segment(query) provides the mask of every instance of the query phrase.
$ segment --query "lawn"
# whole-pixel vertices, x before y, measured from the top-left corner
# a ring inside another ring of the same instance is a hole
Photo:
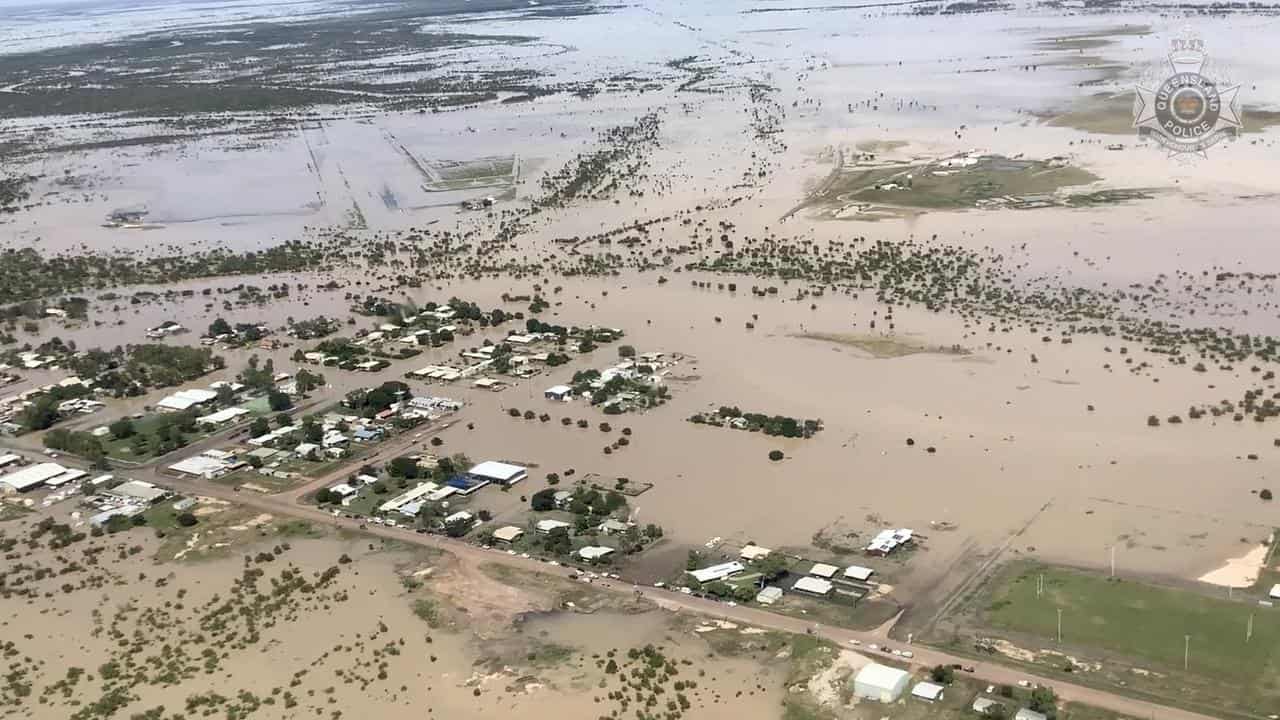
[[[1126,580],[1113,580],[1103,575],[1046,566],[1026,566],[1005,576],[992,595],[985,613],[988,626],[1041,638],[1049,648],[1057,639],[1057,609],[1062,608],[1062,633],[1065,646],[1095,648],[1162,669],[1177,671],[1183,669],[1185,636],[1190,636],[1190,668],[1194,673],[1257,686],[1265,675],[1272,678],[1280,668],[1280,610]],[[1245,642],[1246,627],[1251,614],[1254,618],[1252,639]],[[1037,578],[1043,575],[1043,594],[1037,598]]]

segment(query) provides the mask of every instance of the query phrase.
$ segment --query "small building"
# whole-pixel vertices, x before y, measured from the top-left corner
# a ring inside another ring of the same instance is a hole
[[[919,682],[911,689],[911,695],[916,698],[931,702],[938,702],[942,700],[944,695],[945,687],[939,684],[931,682]]]
[[[527,469],[516,465],[494,461],[485,461],[473,467],[468,471],[468,475],[489,482],[493,482],[506,486],[514,485],[527,477]]]
[[[463,522],[470,523],[474,521],[474,515],[467,511],[463,510],[454,513],[444,518],[444,525],[450,525],[456,523]]]
[[[510,544],[514,542],[524,535],[524,530],[516,526],[509,525],[498,529],[493,532],[493,540]]]
[[[756,602],[765,605],[772,605],[781,600],[784,594],[781,588],[774,586],[768,586],[761,590],[756,596]]]
[[[874,572],[873,569],[855,565],[845,568],[844,575],[846,579],[866,582]]]
[[[193,407],[211,402],[217,398],[217,392],[203,389],[191,389],[176,392],[160,400],[157,404],[157,409],[166,412],[178,412],[187,410]]]
[[[544,391],[544,397],[548,400],[564,402],[570,400],[572,393],[572,388],[565,385],[556,385]]]
[[[345,499],[356,494],[358,492],[356,488],[347,483],[341,483],[329,488],[328,489],[331,495],[335,496],[341,499]]]
[[[813,577],[802,577],[793,584],[793,590],[809,594],[820,596],[825,596],[830,593],[832,589],[832,585],[829,581]]]
[[[758,559],[765,559],[773,550],[752,544],[749,544],[740,550],[740,558],[749,562]]]
[[[869,663],[858,672],[854,680],[854,694],[859,697],[883,703],[892,703],[897,701],[905,692],[911,676],[906,671],[876,663]]]
[[[302,443],[295,447],[293,452],[297,457],[304,458],[308,458],[313,452],[318,454],[321,450],[321,448],[318,444],[310,443]]]
[[[585,546],[577,551],[577,554],[584,560],[593,562],[614,553],[615,549],[605,546]]]
[[[141,513],[145,510],[145,506],[140,505],[130,504],[108,509],[89,518],[89,522],[92,527],[103,527],[114,517],[118,516],[127,517],[132,517]]]
[[[1022,708],[1017,711],[1014,716],[1014,720],[1048,720],[1046,715],[1026,708]]]
[[[599,531],[606,535],[621,533],[625,532],[632,527],[629,523],[620,521],[610,518],[601,523],[598,527]]]
[[[816,563],[810,570],[810,575],[828,580],[834,577],[839,570],[839,568],[835,566],[823,563]]]
[[[573,496],[572,491],[562,490],[554,493],[553,496],[553,501],[556,508],[564,509],[572,502]]]
[[[66,471],[45,481],[45,486],[55,488],[80,479],[88,476],[88,472],[78,469],[67,469]]]
[[[105,495],[147,505],[153,504],[170,495],[169,491],[147,482],[131,480],[103,492]]]
[[[567,530],[571,527],[571,523],[550,519],[546,519],[537,522],[535,526],[536,533],[546,535],[558,529],[563,528]]]
[[[169,469],[177,473],[190,475],[207,479],[211,479],[227,472],[234,467],[234,464],[225,459],[213,456],[208,453],[191,457],[169,466]]]
[[[183,512],[189,510],[198,504],[198,499],[191,497],[183,498],[172,504],[172,509],[177,512]]]
[[[488,485],[490,481],[467,474],[465,475],[456,475],[446,480],[445,485],[455,489],[456,493],[463,496],[469,495]]]
[[[243,408],[235,407],[220,410],[197,418],[197,423],[216,426],[231,422],[242,416],[249,414],[249,411]]]
[[[1270,590],[1268,594],[1270,598],[1275,599],[1280,599],[1280,584],[1275,584]]]
[[[14,454],[5,454],[0,456],[0,468],[3,468],[13,464],[17,463],[21,460],[21,456]]]
[[[971,707],[974,712],[980,715],[986,715],[988,710],[996,706],[1003,707],[1002,703],[994,699],[980,696],[974,700]]]
[[[740,562],[736,561],[732,561],[689,572],[700,583],[704,584],[725,579],[733,575],[745,571],[745,566]]]
[[[40,463],[22,469],[0,478],[0,485],[5,485],[17,492],[25,492],[36,489],[49,480],[57,477],[67,472],[67,468],[55,463]]]

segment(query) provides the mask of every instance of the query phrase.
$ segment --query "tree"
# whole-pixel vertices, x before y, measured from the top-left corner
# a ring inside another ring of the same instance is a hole
[[[223,318],[219,317],[212,322],[209,326],[208,331],[209,336],[230,335],[233,331],[231,325]]]
[[[1033,689],[1030,697],[1029,708],[1034,711],[1042,713],[1051,718],[1055,717],[1057,708],[1056,705],[1057,700],[1056,695],[1052,688],[1041,686]]]
[[[119,440],[131,437],[136,434],[136,429],[131,419],[126,417],[118,420],[110,424],[109,430],[113,438]]]
[[[620,358],[632,358],[636,355],[636,351],[634,347],[630,345],[620,345],[617,350]]]
[[[930,672],[930,676],[933,682],[945,685],[948,685],[954,682],[954,669],[949,665],[940,665],[934,667]]]
[[[998,691],[1000,696],[1007,698],[1013,698],[1015,691],[1012,685],[1005,684],[1000,686]]]
[[[195,515],[190,512],[182,512],[176,516],[176,522],[183,527],[191,527],[197,524],[198,521]]]
[[[255,469],[263,467],[263,460],[259,457],[250,455],[247,459],[248,464]]]
[[[288,395],[275,389],[268,390],[268,402],[270,409],[274,412],[280,412],[288,410],[292,407],[292,401]]]
[[[389,491],[385,483],[381,481],[376,481],[370,485],[373,493],[381,495],[385,494]]]
[[[489,510],[485,509],[481,509],[477,514],[480,521],[485,522],[489,522],[492,518],[492,514]]]
[[[286,413],[281,412],[276,415],[274,419],[276,425],[281,428],[291,426],[293,423],[292,418]]]
[[[1268,489],[1262,489],[1259,493],[1259,497],[1263,500],[1268,501],[1273,499],[1272,491]]]
[[[769,452],[768,456],[771,461],[781,461],[785,456],[783,452],[775,449]]]
[[[312,418],[308,418],[303,422],[302,429],[303,438],[305,442],[314,444],[320,442],[323,438],[323,427]]]
[[[412,479],[419,477],[419,467],[416,459],[406,456],[400,456],[391,460],[386,467],[391,476]]]
[[[317,504],[326,504],[334,501],[334,495],[330,489],[326,488],[322,488],[315,492],[314,498]]]
[[[250,437],[259,437],[268,434],[270,431],[270,427],[269,423],[265,417],[257,417],[251,424],[249,430]]]

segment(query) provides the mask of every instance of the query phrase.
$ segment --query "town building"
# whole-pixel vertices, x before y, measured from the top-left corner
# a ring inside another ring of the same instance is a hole
[[[745,566],[740,562],[736,561],[732,561],[689,572],[701,584],[719,581],[741,572],[745,571]]]
[[[809,574],[813,576],[829,580],[834,577],[839,570],[839,568],[835,566],[823,563],[817,563],[812,566]]]
[[[131,502],[151,505],[169,496],[171,493],[166,489],[147,482],[130,480],[105,491],[101,494]]]
[[[560,528],[568,529],[572,527],[570,523],[550,519],[546,519],[537,522],[535,526],[536,533],[546,535]]]
[[[844,577],[849,580],[855,580],[864,582],[868,580],[874,572],[873,569],[855,565],[845,568],[844,573]]]
[[[514,542],[524,535],[524,530],[516,526],[509,525],[498,529],[493,532],[493,540],[510,544]]]
[[[49,480],[66,473],[68,469],[56,463],[40,463],[16,471],[0,478],[0,485],[7,487],[10,492],[27,492],[35,489],[43,485]]]
[[[820,596],[827,596],[831,591],[833,586],[829,581],[814,577],[807,576],[799,579],[793,585],[793,590],[809,594]]]
[[[495,461],[485,461],[471,468],[467,474],[475,478],[488,482],[492,482],[506,486],[513,485],[527,478],[527,469],[521,466]]]
[[[577,553],[583,560],[591,561],[595,561],[608,556],[615,552],[613,548],[602,546],[586,546],[578,550]]]
[[[919,682],[911,689],[911,695],[916,698],[931,702],[938,702],[942,700],[944,695],[945,687],[939,684],[928,682]]]
[[[772,605],[781,600],[784,594],[781,588],[774,586],[769,586],[762,589],[756,596],[756,601],[761,604],[766,605]]]
[[[745,561],[749,562],[754,560],[766,558],[773,550],[752,544],[749,544],[740,550],[740,558]]]
[[[549,388],[544,391],[544,396],[547,400],[564,402],[571,399],[572,391],[571,387],[564,385],[556,385]]]
[[[876,663],[869,663],[858,672],[854,680],[854,694],[859,697],[888,704],[895,702],[905,693],[911,676],[905,671]]]
[[[1049,720],[1045,714],[1031,710],[1027,708],[1022,708],[1017,711],[1014,716],[1014,720]]]
[[[163,412],[181,412],[214,401],[217,397],[217,393],[211,390],[201,389],[190,389],[176,392],[162,399],[157,403],[156,408]]]
[[[972,710],[979,715],[985,716],[990,708],[998,706],[1003,707],[1002,703],[990,698],[980,697],[975,698],[971,706]]]

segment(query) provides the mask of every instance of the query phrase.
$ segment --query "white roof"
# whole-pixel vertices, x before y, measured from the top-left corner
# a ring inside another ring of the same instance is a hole
[[[114,496],[153,502],[165,496],[167,491],[150,483],[135,480],[126,482],[105,492]]]
[[[973,702],[971,706],[974,712],[983,713],[990,707],[1001,704],[997,701],[990,698],[982,697],[978,697]]]
[[[578,550],[578,555],[584,559],[590,560],[602,558],[616,551],[612,548],[604,546],[586,546]]]
[[[21,491],[36,487],[66,472],[67,468],[55,463],[40,463],[17,471],[6,476],[0,477],[0,482],[10,486],[16,490]]]
[[[203,477],[223,472],[229,467],[228,463],[222,460],[204,455],[200,455],[191,457],[169,466],[169,469],[183,473]]]
[[[57,487],[72,481],[80,479],[89,475],[86,471],[75,469],[69,469],[64,472],[56,476],[45,481],[46,486]]]
[[[869,663],[858,672],[855,678],[855,683],[859,684],[868,685],[879,688],[890,689],[894,688],[902,681],[909,677],[908,672],[896,668],[876,663]]]
[[[468,474],[505,483],[527,473],[526,468],[520,466],[494,461],[485,461],[471,468]]]
[[[756,597],[757,602],[769,604],[781,599],[784,593],[781,588],[774,586],[770,586],[761,590]]]
[[[1047,716],[1041,713],[1033,711],[1024,707],[1023,709],[1018,710],[1014,717],[1017,720],[1047,720]]]
[[[830,592],[832,588],[832,584],[828,581],[813,577],[802,577],[793,584],[793,589],[814,594],[824,595]]]
[[[445,518],[443,523],[448,524],[458,521],[469,521],[473,519],[473,515],[465,510],[463,511],[459,511]]]
[[[714,582],[728,577],[732,575],[743,571],[746,567],[740,562],[736,561],[732,561],[693,571],[690,574],[700,583]]]
[[[516,526],[509,526],[500,528],[493,532],[493,538],[500,540],[510,542],[518,538],[524,534],[524,530]]]
[[[232,407],[223,409],[208,415],[198,417],[196,422],[214,424],[219,424],[233,420],[250,412],[246,409],[237,407]]]
[[[743,547],[740,553],[740,557],[746,560],[752,560],[766,557],[772,552],[771,549],[752,544]]]
[[[572,389],[568,386],[564,385],[556,385],[549,388],[544,392],[547,394],[554,394],[561,395],[570,393]]]
[[[873,569],[855,565],[847,567],[844,571],[844,577],[853,579],[865,581],[874,573]]]
[[[385,513],[417,500],[433,492],[439,488],[437,484],[430,482],[425,482],[383,503],[379,506],[378,510]]]
[[[823,578],[831,578],[840,570],[835,566],[823,563],[815,563],[810,571],[811,575]]]
[[[19,461],[21,457],[15,454],[6,454],[4,455],[0,455],[0,467],[4,467]]]
[[[189,389],[176,392],[161,400],[158,404],[162,407],[178,409],[185,409],[194,405],[204,403],[216,399],[217,395],[215,391],[203,389]]]
[[[1269,593],[1269,597],[1276,599],[1280,599],[1280,584],[1275,584],[1271,589]]]
[[[346,497],[357,492],[357,490],[348,483],[341,483],[329,488],[330,493],[336,494],[340,497]]]
[[[913,696],[928,700],[935,701],[941,698],[945,689],[944,686],[930,682],[919,682],[912,688],[911,693]]]
[[[570,523],[551,519],[547,519],[537,522],[535,527],[540,531],[547,532],[560,528],[566,528],[571,527]]]

